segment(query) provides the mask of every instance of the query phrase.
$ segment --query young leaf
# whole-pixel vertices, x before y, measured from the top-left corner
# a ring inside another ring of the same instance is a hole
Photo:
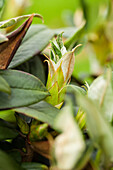
[[[49,95],[49,93],[41,81],[37,78],[36,77],[29,74],[21,71],[11,70],[0,70],[0,75],[7,81],[10,86],[11,90],[11,94],[10,96],[2,92],[0,92],[0,109],[12,108],[17,107],[27,106],[31,104],[36,103],[43,99],[47,96]]]
[[[5,28],[12,26],[20,21],[24,19],[29,18],[33,15],[30,14],[29,15],[17,16],[19,17],[11,18],[11,19],[0,22],[0,29]],[[38,17],[42,19],[43,21],[43,17],[41,15],[37,14],[33,14],[34,17]]]
[[[7,42],[4,42],[0,44],[0,69],[6,69],[14,56],[14,54],[15,54],[17,50],[20,45],[20,44],[28,29],[32,22],[34,15],[31,15],[28,20],[23,23],[18,29],[9,35],[7,36],[8,40]]]

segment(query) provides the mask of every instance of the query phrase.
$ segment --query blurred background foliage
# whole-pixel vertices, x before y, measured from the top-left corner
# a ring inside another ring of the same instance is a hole
[[[76,56],[76,61],[74,70],[73,77],[78,79],[82,81],[86,80],[90,84],[94,78],[101,74],[104,70],[106,66],[110,64],[112,68],[113,54],[113,40],[112,36],[113,20],[112,22],[113,14],[113,0],[53,0],[55,1],[49,0],[48,1],[44,0],[1,0],[1,7],[3,2],[4,1],[5,3],[4,9],[1,13],[1,19],[3,20],[18,16],[20,15],[34,13],[38,13],[42,15],[44,19],[44,24],[53,29],[64,27],[72,27],[79,28],[83,26],[82,32],[80,32],[80,36],[77,41],[76,44],[82,43],[82,48],[78,51],[79,55]],[[40,23],[42,21],[34,19],[33,24]]]

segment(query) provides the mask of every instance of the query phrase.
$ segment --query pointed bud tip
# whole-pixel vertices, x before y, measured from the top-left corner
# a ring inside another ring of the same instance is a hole
[[[77,48],[81,46],[82,46],[82,44],[78,44],[77,46],[72,49],[73,54]]]
[[[42,23],[44,23],[44,19],[43,18],[40,14],[34,13],[33,12],[33,16],[36,17],[40,18],[42,21]]]

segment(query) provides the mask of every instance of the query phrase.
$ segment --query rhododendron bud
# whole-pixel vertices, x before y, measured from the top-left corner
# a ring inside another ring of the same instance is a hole
[[[46,100],[49,103],[59,108],[62,105],[64,98],[66,90],[66,84],[69,80],[72,74],[74,67],[75,59],[74,52],[75,50],[79,45],[75,47],[75,48],[68,52],[65,47],[62,40],[62,33],[57,36],[57,39],[54,38],[51,42],[50,40],[51,46],[51,54],[50,58],[47,57],[48,61],[47,59],[49,70],[48,78],[47,83],[47,85],[46,86],[49,91],[51,95],[52,96],[47,97]]]

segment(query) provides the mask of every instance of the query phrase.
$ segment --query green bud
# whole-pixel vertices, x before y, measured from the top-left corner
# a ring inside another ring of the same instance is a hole
[[[66,85],[68,82],[72,74],[74,67],[75,59],[74,52],[77,47],[81,45],[76,46],[73,50],[68,52],[63,44],[62,37],[62,33],[58,35],[56,39],[54,38],[51,42],[50,40],[51,46],[51,57],[49,58],[46,56],[48,60],[47,59],[49,70],[48,78],[46,86],[49,91],[51,95],[52,96],[49,96],[45,99],[46,101],[47,102],[58,108],[59,108],[62,106],[66,91]]]

